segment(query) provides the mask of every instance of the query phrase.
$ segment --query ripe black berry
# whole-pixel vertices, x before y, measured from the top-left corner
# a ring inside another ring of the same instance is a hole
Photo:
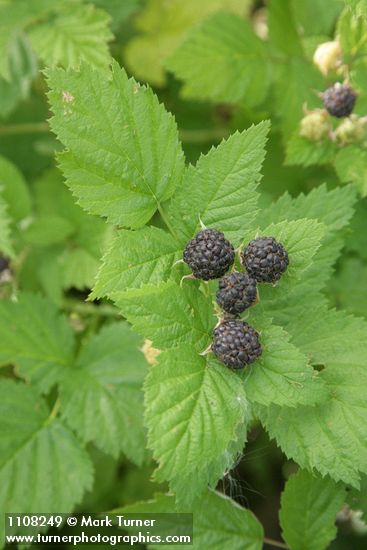
[[[338,118],[345,117],[351,114],[353,110],[357,96],[356,92],[347,85],[346,86],[338,82],[326,90],[323,95],[323,100],[324,106],[328,113]]]
[[[244,265],[249,275],[259,282],[275,283],[287,269],[289,262],[288,255],[283,246],[272,237],[260,237],[251,241],[247,247],[242,253],[241,258]]]
[[[188,242],[183,255],[184,262],[191,267],[193,274],[196,278],[206,280],[218,278],[225,274],[233,263],[235,254],[233,246],[225,239],[224,234],[214,229],[206,229],[199,232],[193,239]]]
[[[246,273],[236,272],[236,271],[226,275],[220,279],[216,296],[217,302],[224,311],[235,315],[239,314],[255,303],[257,296],[257,291],[256,280],[250,277]]]
[[[235,369],[240,369],[253,362],[261,355],[262,351],[261,345],[259,341],[259,334],[251,327],[247,323],[237,319],[223,320],[220,325],[213,330],[214,338],[212,346],[212,350],[218,358],[222,362],[229,367]]]

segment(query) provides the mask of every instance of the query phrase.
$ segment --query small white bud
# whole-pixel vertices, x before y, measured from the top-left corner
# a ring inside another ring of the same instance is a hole
[[[327,75],[331,71],[335,70],[339,68],[342,62],[342,51],[339,42],[336,40],[323,43],[318,46],[314,54],[313,59],[314,64],[316,65],[322,74]]]

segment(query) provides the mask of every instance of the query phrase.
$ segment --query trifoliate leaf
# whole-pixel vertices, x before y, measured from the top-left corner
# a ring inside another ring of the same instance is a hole
[[[11,242],[11,233],[10,228],[11,220],[8,214],[8,210],[7,205],[0,193],[0,253],[4,255],[9,257],[13,257],[14,253],[13,246]],[[1,194],[1,187],[0,192]]]
[[[180,46],[166,62],[167,68],[173,72],[176,77],[184,81],[183,94],[186,98],[207,99],[218,102],[229,102],[236,103],[242,100],[246,101],[246,105],[250,107],[260,104],[266,96],[270,80],[270,70],[267,49],[265,43],[256,36],[249,23],[234,14],[218,13],[204,21],[201,26],[193,28]]]
[[[256,363],[245,369],[244,380],[248,400],[265,405],[277,404],[292,407],[301,403],[310,405],[327,396],[321,380],[318,376],[318,372],[313,369],[308,363],[308,358],[289,342],[289,335],[280,327],[268,325],[263,328],[260,339],[263,351]]]
[[[172,195],[176,186],[180,183],[184,167],[183,153],[178,140],[177,128],[173,118],[164,108],[150,89],[135,83],[114,61],[110,80],[85,65],[78,72],[56,69],[48,71],[48,79],[51,90],[49,98],[55,116],[50,121],[51,127],[68,150],[60,156],[61,167],[67,179],[67,183],[81,206],[92,213],[107,217],[110,222],[135,228],[142,226],[150,219],[160,204]]]
[[[287,482],[281,500],[280,521],[283,533],[283,538],[292,550],[324,550],[335,537],[337,532],[335,524],[337,514],[340,510],[345,499],[345,489],[328,478],[315,477],[310,472],[300,470],[297,474],[292,475]]]
[[[143,284],[156,284],[168,280],[173,265],[182,254],[182,250],[178,251],[178,244],[170,234],[153,226],[148,226],[136,231],[122,230],[118,232],[107,251],[102,259],[102,264],[98,273],[96,283],[91,298],[107,296],[118,291],[124,291],[130,288],[139,287]]]
[[[304,468],[317,470],[323,475],[328,474],[337,481],[341,480],[358,487],[360,472],[367,472],[367,408],[364,393],[364,387],[367,382],[367,375],[365,367],[365,358],[367,350],[367,330],[366,323],[359,319],[353,319],[339,313],[329,312],[325,309],[309,308],[292,319],[289,328],[293,335],[293,343],[309,356],[314,364],[318,365],[322,370],[319,374],[331,395],[327,400],[312,407],[301,406],[294,409],[281,408],[274,405],[266,409],[262,406],[257,410],[259,417],[271,436],[275,438],[286,455],[294,460]]]
[[[208,227],[213,227],[223,231],[228,239],[234,244],[239,243],[241,238],[251,225],[257,213],[257,196],[256,189],[261,177],[260,172],[265,154],[264,149],[269,128],[269,122],[263,122],[240,133],[235,134],[215,148],[211,149],[207,155],[201,156],[195,167],[191,166],[187,169],[181,186],[177,191],[172,201],[169,213],[172,224],[183,243],[193,237],[200,228],[200,220]]]
[[[5,157],[0,157],[0,180],[1,194],[8,205],[8,210],[9,214],[14,221],[17,222],[24,218],[29,214],[31,206],[31,199],[27,185],[19,169]]]
[[[148,443],[159,465],[156,474],[157,479],[169,481],[179,500],[187,502],[205,490],[207,484],[215,485],[218,479],[211,477],[210,465],[218,459],[238,436],[237,427],[245,421],[248,414],[247,404],[243,383],[237,375],[220,364],[211,356],[209,360],[199,355],[193,347],[187,345],[160,354],[157,365],[151,367],[145,385],[146,423],[148,430]]]
[[[122,450],[133,461],[139,464],[144,460],[145,439],[142,418],[143,414],[143,396],[141,390],[141,385],[146,372],[146,362],[140,349],[142,340],[133,333],[126,323],[121,322],[106,326],[89,340],[82,349],[74,369],[67,370],[61,382],[61,415],[85,442],[92,441],[102,450],[117,457]]]
[[[261,550],[263,546],[263,528],[251,511],[241,507],[232,500],[220,493],[209,490],[186,511],[193,514],[193,550],[222,550],[227,547],[233,550]],[[160,494],[156,494],[153,500],[145,501],[126,506],[117,512],[124,514],[134,513],[139,514],[169,513],[175,510],[175,500],[173,496]],[[159,545],[150,545],[150,548],[159,549]],[[172,545],[172,549],[179,549],[178,545]]]
[[[61,422],[50,415],[44,402],[40,399],[32,388],[24,384],[2,379],[0,383],[0,421],[2,428],[2,435],[0,441],[0,510],[4,519],[4,512],[31,513],[66,513],[71,512],[74,506],[79,503],[85,491],[91,488],[93,476],[91,463],[89,457],[71,431],[64,426]],[[0,536],[4,526],[3,518],[0,524]]]
[[[2,365],[13,363],[18,367],[21,375],[36,384],[40,391],[46,391],[59,379],[65,369],[70,367],[73,359],[74,340],[71,328],[64,317],[60,316],[54,305],[46,299],[30,294],[21,294],[17,302],[0,300],[0,361]]]
[[[204,351],[209,344],[212,330],[216,322],[213,312],[211,303],[198,288],[198,282],[191,282],[185,281],[181,287],[172,282],[164,283],[157,286],[147,285],[137,289],[132,289],[125,292],[117,292],[111,295],[126,318],[141,335],[152,340],[154,347],[161,349],[177,346],[181,343],[191,344],[199,351]]]
[[[60,64],[67,68],[78,68],[83,61],[93,68],[106,69],[111,59],[108,50],[108,43],[113,37],[108,27],[110,19],[107,13],[102,10],[97,9],[92,5],[68,5],[56,15],[51,16],[50,19],[33,26],[28,33],[33,48],[47,66],[54,66]]]
[[[133,37],[125,49],[125,55],[126,63],[137,77],[158,86],[164,85],[166,81],[165,71],[163,66],[166,59],[181,43],[190,28],[206,18],[210,14],[219,10],[223,10],[244,15],[250,9],[251,0],[203,0],[199,3],[195,0],[171,0],[167,2],[163,0],[149,0],[143,8],[134,19],[135,26],[140,33]]]

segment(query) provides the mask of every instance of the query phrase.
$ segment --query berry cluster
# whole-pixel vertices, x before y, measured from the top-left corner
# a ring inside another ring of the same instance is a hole
[[[260,237],[252,240],[241,253],[241,263],[247,272],[233,271],[225,274],[234,263],[235,255],[234,248],[221,232],[214,229],[204,229],[188,242],[184,251],[183,260],[191,269],[194,277],[205,281],[220,278],[216,298],[218,304],[224,312],[224,316],[213,332],[213,342],[211,349],[218,358],[227,366],[234,369],[240,369],[253,362],[261,355],[262,351],[258,333],[245,322],[238,318],[241,313],[256,303],[258,295],[257,283],[276,283],[288,267],[289,261],[285,248],[272,237]]]

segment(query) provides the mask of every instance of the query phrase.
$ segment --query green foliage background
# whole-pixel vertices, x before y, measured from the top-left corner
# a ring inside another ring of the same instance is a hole
[[[365,548],[367,499],[367,290],[367,139],[346,143],[327,138],[316,142],[300,135],[300,124],[307,110],[323,108],[319,93],[336,80],[347,78],[358,93],[355,114],[367,116],[367,2],[363,0],[185,0],[0,0],[0,512],[15,512],[188,511],[194,514],[194,548],[200,550],[282,548],[309,550]],[[260,332],[264,353],[255,365],[238,374],[228,370],[210,354],[203,355],[218,319],[214,301],[216,282],[180,281],[189,271],[179,261],[186,243],[202,224],[222,230],[238,249],[261,232],[278,238],[289,251],[290,267],[276,288],[260,287],[260,303],[243,316]],[[318,44],[337,39],[343,52],[343,70],[323,75],[312,61]],[[152,361],[152,347],[161,351]]]

